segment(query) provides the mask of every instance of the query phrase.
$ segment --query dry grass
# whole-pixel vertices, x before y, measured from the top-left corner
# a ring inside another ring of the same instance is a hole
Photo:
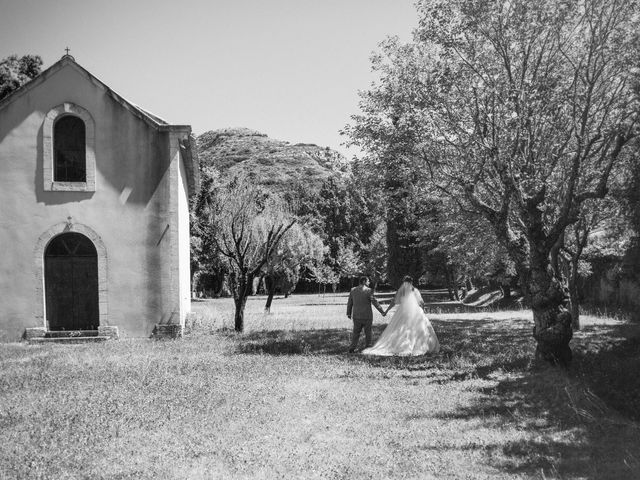
[[[637,326],[617,320],[589,317],[573,342],[576,358],[569,371],[533,367],[530,362],[533,348],[528,311],[435,314],[431,317],[444,349],[436,356],[378,359],[346,354],[350,326],[345,314],[346,296],[307,295],[275,300],[272,315],[263,314],[264,297],[249,300],[244,336],[232,333],[232,303],[228,298],[195,303],[188,336],[180,341],[123,340],[100,345],[52,346],[4,345],[0,352],[0,478],[163,478],[283,478],[594,479],[640,479],[640,402],[638,373],[640,349]],[[386,320],[378,316],[374,334],[379,335]]]

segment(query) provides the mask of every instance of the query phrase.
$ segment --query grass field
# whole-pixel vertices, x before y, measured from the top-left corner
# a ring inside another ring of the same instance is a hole
[[[409,358],[371,358],[347,354],[350,324],[345,315],[346,295],[337,295],[304,295],[275,299],[271,315],[263,314],[264,296],[248,300],[245,335],[232,333],[232,300],[219,299],[194,302],[187,335],[177,342],[136,339],[70,346],[10,344],[0,345],[0,478],[102,479],[297,478],[361,479],[376,478],[467,479],[640,479],[640,326],[611,318],[583,317],[585,326],[572,341],[575,359],[569,370],[539,368],[531,363],[534,345],[528,311],[447,313],[443,306],[430,315],[443,349],[438,355]],[[373,325],[376,338],[387,320],[377,315]]]

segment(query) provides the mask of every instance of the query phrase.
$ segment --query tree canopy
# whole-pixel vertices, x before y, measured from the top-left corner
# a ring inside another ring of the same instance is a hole
[[[619,0],[574,0],[529,2],[525,0],[422,0],[417,3],[420,18],[413,42],[403,45],[396,39],[387,40],[373,59],[373,67],[381,79],[371,90],[362,93],[361,111],[347,131],[353,142],[378,159],[421,159],[434,189],[457,203],[459,209],[483,217],[512,258],[534,316],[539,357],[565,363],[570,357],[571,315],[566,307],[568,296],[557,267],[558,246],[567,227],[578,221],[585,202],[607,196],[609,180],[630,153],[638,135],[640,60],[638,2]]]
[[[37,76],[41,72],[42,60],[40,56],[36,55],[23,55],[21,58],[16,55],[12,55],[0,61],[0,101],[21,86]]]

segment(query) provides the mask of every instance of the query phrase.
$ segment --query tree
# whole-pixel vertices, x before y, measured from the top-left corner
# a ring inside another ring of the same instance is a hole
[[[497,241],[495,234],[486,224],[483,219],[455,208],[455,204],[449,199],[441,198],[439,203],[432,201],[436,206],[429,215],[422,218],[422,226],[431,236],[436,235],[435,246],[428,254],[427,261],[428,271],[433,270],[433,263],[445,270],[445,277],[449,277],[448,287],[451,299],[456,299],[458,284],[463,280],[470,289],[474,279],[500,285],[505,298],[509,298],[514,283],[515,269],[506,251]]]
[[[207,218],[212,228],[209,231],[212,243],[217,251],[225,258],[229,271],[229,281],[233,294],[235,307],[234,322],[236,331],[242,332],[244,328],[244,312],[247,298],[251,292],[252,282],[273,256],[283,237],[296,222],[279,196],[269,193],[248,181],[245,177],[235,177],[218,190],[215,199],[207,209]]]
[[[418,279],[424,271],[424,254],[425,240],[420,229],[420,221],[430,206],[420,201],[424,196],[424,168],[414,159],[402,155],[403,142],[401,138],[388,137],[389,148],[358,160],[354,165],[353,170],[361,189],[366,192],[368,197],[375,200],[377,207],[372,219],[383,218],[386,224],[387,265],[385,276],[392,285],[399,287],[404,276],[410,275]],[[343,133],[349,133],[348,126]]]
[[[602,267],[606,270],[621,272],[625,257],[633,246],[634,234],[629,218],[622,214],[623,207],[618,196],[613,196],[596,205],[592,202],[587,202],[581,214],[580,219],[567,230],[564,243],[561,248],[561,258],[565,270],[570,294],[573,325],[575,329],[579,329],[580,300],[579,280],[591,276],[595,271],[599,276],[604,273]]]
[[[309,212],[315,219],[315,223],[326,244],[329,246],[330,256],[336,259],[340,242],[353,245],[355,249],[359,250],[361,245],[366,242],[375,229],[377,218],[376,212],[372,211],[374,206],[369,198],[353,176],[339,177],[331,176],[323,184],[317,195],[307,207]]]
[[[309,271],[312,279],[318,283],[320,293],[321,289],[326,290],[326,285],[330,284],[335,285],[339,280],[339,276],[331,267],[328,263],[330,259],[325,255],[323,262],[309,267]]]
[[[403,155],[422,159],[434,186],[457,203],[460,209],[481,215],[510,254],[534,318],[534,337],[537,341],[536,358],[565,365],[571,358],[572,319],[568,306],[569,298],[556,257],[566,229],[577,221],[586,200],[596,201],[607,195],[609,180],[631,149],[638,136],[639,14],[636,0],[541,0],[533,3],[525,0],[425,0],[418,2],[419,24],[412,43],[403,45],[393,38],[382,45],[382,54],[374,58],[374,67],[381,76],[379,84],[361,98],[362,115],[354,116],[355,124],[349,131],[353,141],[371,154],[386,154],[390,138],[402,138]]]
[[[338,250],[335,259],[335,271],[340,279],[345,278],[352,278],[363,273],[363,264],[355,248],[354,244],[346,243],[342,240],[338,240]]]
[[[618,193],[618,199],[623,208],[623,212],[625,217],[628,221],[632,231],[631,234],[630,245],[625,256],[625,274],[628,278],[633,279],[636,283],[640,283],[640,270],[636,267],[640,262],[640,150],[636,150],[635,154],[632,158],[622,185]]]
[[[41,57],[37,55],[26,55],[19,57],[16,55],[11,55],[0,61],[0,101],[4,98],[32,79],[39,75],[41,71],[42,61]]]
[[[595,222],[590,218],[582,216],[565,235],[566,235],[561,247],[561,254],[558,258],[562,260],[564,264],[565,274],[568,284],[572,323],[572,327],[575,331],[580,329],[580,315],[578,287],[578,280],[580,272],[581,260],[583,252],[587,244],[591,232],[594,227]]]
[[[361,254],[363,263],[363,269],[371,278],[373,289],[375,291],[378,284],[385,278],[387,269],[387,253],[386,230],[386,223],[381,222],[371,236],[368,243],[363,246]]]
[[[347,175],[328,177],[316,194],[303,191],[299,193],[294,191],[291,196],[299,207],[297,212],[307,225],[319,234],[328,249],[325,256],[323,268],[314,268],[310,275],[322,285],[330,284],[335,285],[341,279],[361,274],[364,268],[362,261],[384,211],[381,207],[379,193],[374,189],[370,189],[359,169],[359,165],[355,164]],[[332,280],[336,274],[338,279]]]
[[[325,247],[321,238],[310,229],[296,222],[284,235],[265,265],[263,270],[265,284],[268,295],[264,310],[269,313],[276,288],[278,284],[287,287],[290,292],[295,288],[302,268],[309,268],[322,262],[325,251]]]
[[[201,187],[190,208],[191,265],[192,289],[203,278],[215,279],[215,295],[223,292],[226,277],[228,273],[227,262],[215,246],[214,226],[209,220],[209,211],[216,200],[216,192],[223,188],[223,183],[217,170],[211,166],[203,166],[201,170]]]

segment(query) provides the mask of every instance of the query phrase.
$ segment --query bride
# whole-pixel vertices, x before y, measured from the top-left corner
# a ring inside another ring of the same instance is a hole
[[[424,303],[420,294],[413,286],[411,277],[405,276],[402,284],[386,311],[385,315],[395,305],[399,306],[389,323],[373,347],[364,349],[361,353],[367,355],[392,356],[415,356],[427,353],[438,353],[440,346],[436,334],[422,307]]]

